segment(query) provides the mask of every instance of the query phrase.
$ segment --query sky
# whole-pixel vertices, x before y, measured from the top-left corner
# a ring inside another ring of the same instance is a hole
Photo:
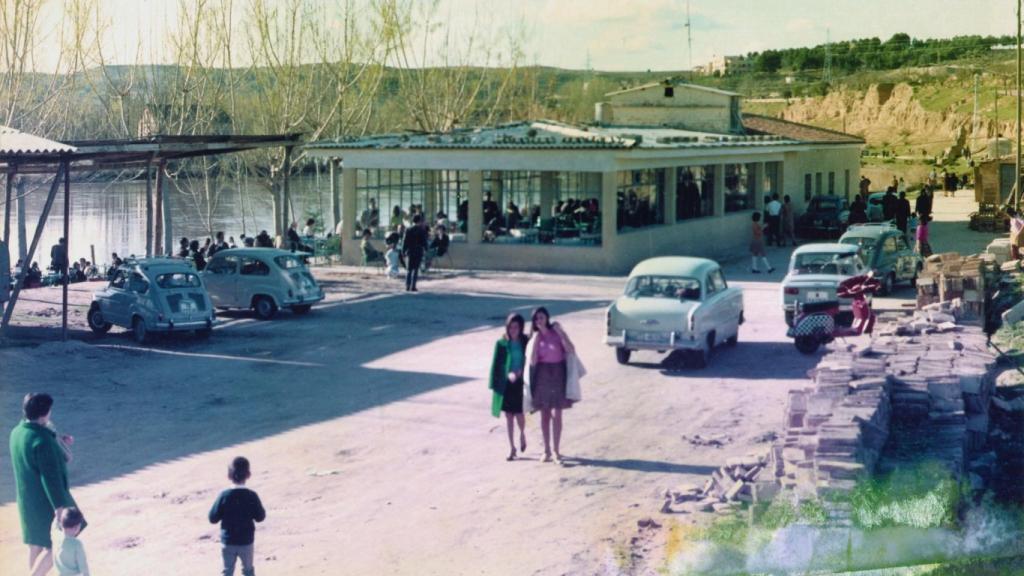
[[[589,63],[593,69],[614,71],[679,70],[704,63],[714,56],[742,54],[761,50],[815,45],[826,42],[876,36],[884,40],[901,31],[917,38],[940,38],[966,34],[995,35],[1014,34],[1014,0],[689,0],[577,0],[440,0],[439,15],[450,20],[454,30],[463,32],[472,27],[484,30],[499,43],[511,31],[518,31],[523,39],[523,63],[582,69]],[[99,0],[112,26],[105,50],[119,63],[134,63],[140,38],[145,59],[162,60],[159,39],[174,24],[177,2],[170,0]],[[687,45],[687,4],[693,48],[690,55]],[[308,0],[313,3],[341,4],[338,0]],[[429,0],[413,0],[423,6]]]

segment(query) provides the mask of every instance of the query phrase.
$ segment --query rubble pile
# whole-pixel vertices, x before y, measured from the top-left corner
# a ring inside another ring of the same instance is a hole
[[[960,324],[982,324],[986,318],[985,299],[998,283],[1000,268],[997,254],[987,253],[965,256],[952,252],[933,255],[926,259],[917,279],[917,306],[920,310],[932,304],[960,299],[962,310]]]
[[[712,473],[702,486],[686,485],[675,487],[664,492],[665,502],[662,508],[662,513],[697,512],[724,512],[733,510],[742,502],[751,502],[769,499],[778,491],[778,485],[769,466],[769,452],[761,454],[751,453],[746,456],[727,459],[726,464]]]

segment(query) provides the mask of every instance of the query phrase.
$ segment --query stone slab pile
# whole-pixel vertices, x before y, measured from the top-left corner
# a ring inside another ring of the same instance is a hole
[[[1000,266],[1011,259],[1010,239],[1007,237],[1001,237],[992,240],[986,249],[986,253],[991,255],[995,258],[995,262]]]
[[[734,509],[742,502],[752,502],[769,498],[778,492],[778,484],[774,479],[769,468],[769,455],[767,451],[763,453],[753,452],[745,456],[726,459],[726,464],[712,473],[702,486],[684,485],[667,489],[664,494],[665,500],[662,513],[690,512],[726,512]]]
[[[961,300],[962,313],[960,319],[961,324],[982,324],[986,316],[985,303],[990,291],[994,291],[1000,271],[996,255],[987,253],[964,256],[954,252],[933,255],[926,259],[917,280],[917,307],[921,309],[932,304],[951,301],[955,299]]]

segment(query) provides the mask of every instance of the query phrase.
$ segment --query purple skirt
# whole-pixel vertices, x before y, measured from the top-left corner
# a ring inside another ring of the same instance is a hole
[[[571,408],[573,402],[566,398],[566,362],[554,363],[538,363],[533,367],[534,377],[531,383],[531,390],[534,409]]]

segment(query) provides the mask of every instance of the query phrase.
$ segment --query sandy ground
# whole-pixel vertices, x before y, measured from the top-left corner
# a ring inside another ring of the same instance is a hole
[[[140,349],[118,328],[102,339],[85,332],[84,315],[93,285],[72,286],[74,342],[39,344],[31,338],[47,332],[23,327],[0,351],[0,420],[14,426],[24,392],[45,390],[56,397],[54,421],[77,438],[71,472],[73,494],[91,522],[83,536],[95,574],[172,574],[216,572],[219,562],[216,528],[205,519],[232,456],[245,454],[253,463],[252,487],[262,496],[269,517],[257,530],[256,558],[260,574],[614,574],[649,571],[662,565],[656,537],[640,562],[628,558],[637,520],[657,514],[665,488],[700,481],[729,457],[765,447],[764,434],[781,430],[786,391],[802,385],[815,358],[801,356],[786,338],[777,292],[788,251],[773,248],[768,256],[780,270],[768,278],[748,274],[746,258],[727,265],[727,278],[744,289],[747,320],[736,348],[721,350],[706,370],[676,369],[656,353],[635,354],[633,364],[620,367],[602,343],[605,305],[621,291],[623,278],[442,271],[422,281],[420,294],[406,295],[397,282],[346,267],[314,271],[329,293],[328,301],[303,318],[284,313],[272,322],[257,322],[244,313],[227,313],[210,341],[161,340]],[[570,459],[563,467],[538,462],[542,444],[536,415],[527,418],[528,448],[523,459],[507,463],[504,422],[490,417],[486,376],[493,344],[510,309],[526,313],[538,304],[547,305],[573,338],[589,373],[583,383],[584,401],[566,413],[563,451]],[[26,549],[21,545],[8,453],[0,456],[0,574],[23,574]],[[939,199],[933,241],[936,250],[977,251],[991,236],[969,232],[961,222],[969,202]],[[14,318],[21,326],[58,324],[48,311],[60,300],[57,289],[30,290]],[[732,441],[721,448],[691,446],[683,435],[727,433]],[[903,301],[888,298],[880,306],[899,306]]]

